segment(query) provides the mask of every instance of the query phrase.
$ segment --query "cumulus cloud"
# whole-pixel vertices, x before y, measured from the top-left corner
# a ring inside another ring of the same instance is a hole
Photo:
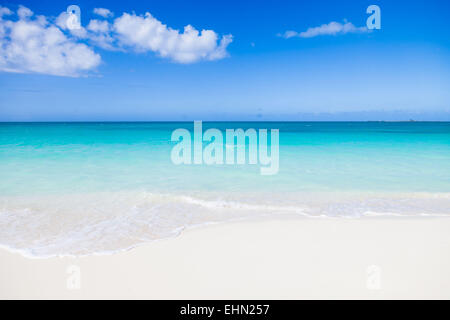
[[[86,45],[66,36],[56,25],[49,23],[45,17],[41,16],[35,16],[31,10],[25,7],[20,6],[17,12],[18,19],[13,19],[5,20],[5,12],[10,14],[8,17],[13,13],[2,8],[0,18],[0,71],[23,73],[38,73],[63,76],[78,76],[97,67],[101,61],[101,57]]]
[[[124,13],[113,21],[93,19],[88,22],[86,27],[77,24],[75,29],[70,22],[73,17],[68,12],[63,12],[55,18],[47,18],[43,16],[37,16],[28,8],[20,6],[15,15],[10,9],[0,6],[0,71],[28,73],[39,73],[63,76],[79,76],[96,68],[102,62],[99,54],[94,52],[94,46],[107,50],[113,50],[141,52],[152,52],[161,57],[179,63],[193,63],[202,60],[217,60],[228,56],[227,47],[232,41],[232,35],[220,36],[212,30],[198,30],[190,25],[185,26],[183,31],[172,29],[155,18],[149,13],[142,15]],[[103,17],[111,17],[112,13],[108,9],[96,8],[94,12]]]
[[[111,34],[111,30],[112,26],[108,22],[104,20],[100,21],[101,20],[92,19],[89,23],[87,27],[89,40],[95,45],[100,47],[106,50],[120,50],[115,44],[115,39]]]
[[[223,36],[219,41],[217,33],[211,30],[202,30],[200,32],[190,25],[185,26],[183,32],[168,27],[148,13],[143,16],[125,13],[114,21],[114,30],[118,35],[120,44],[131,48],[139,52],[152,51],[157,53],[162,57],[169,58],[175,62],[184,63],[190,63],[202,60],[214,60],[223,58],[227,55],[226,48],[232,41],[232,35]]]
[[[70,22],[71,18],[69,14],[66,12],[62,12],[56,19],[55,23],[61,30],[69,32],[72,36],[74,36],[80,39],[83,39],[88,38],[88,34],[86,29],[80,25],[76,28],[69,28],[69,25],[73,24],[71,23]]]
[[[96,14],[105,18],[112,17],[114,15],[109,9],[103,8],[94,8],[93,12]]]
[[[18,15],[20,19],[24,19],[32,16],[33,14],[33,12],[29,9],[23,6],[19,6],[19,9],[17,11],[17,15]]]
[[[10,10],[10,9],[6,7],[1,7],[0,5],[0,18],[5,15],[10,15],[14,13]]]
[[[105,33],[109,31],[109,25],[107,21],[102,21],[94,19],[89,22],[87,29],[94,32],[98,32]]]
[[[323,35],[334,35],[352,33],[359,33],[370,32],[366,27],[358,27],[354,26],[351,22],[346,22],[342,23],[331,21],[333,22],[316,27],[309,27],[306,31],[300,32],[289,30],[284,33],[279,35],[280,36],[287,39],[295,37],[306,38],[310,38]]]

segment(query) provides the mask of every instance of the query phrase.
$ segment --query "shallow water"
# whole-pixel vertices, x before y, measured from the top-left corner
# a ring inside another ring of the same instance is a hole
[[[204,128],[218,128],[223,132],[230,128],[280,129],[279,174],[267,176],[259,174],[261,165],[175,165],[171,160],[171,150],[176,143],[170,141],[173,130],[180,128],[193,129],[193,123],[0,123],[0,245],[33,256],[76,255],[112,252],[129,248],[142,243],[176,235],[186,227],[265,215],[297,215],[303,217],[348,217],[361,218],[369,216],[450,216],[450,123],[395,122],[342,122],[338,123],[304,122],[249,122],[202,123]]]

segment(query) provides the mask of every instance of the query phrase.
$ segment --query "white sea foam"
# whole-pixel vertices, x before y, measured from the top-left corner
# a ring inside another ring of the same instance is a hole
[[[450,217],[450,194],[446,193],[338,193],[317,193],[241,194],[194,193],[185,195],[124,191],[62,195],[30,196],[24,197],[12,196],[0,197],[0,246],[29,257],[74,256],[97,254],[109,254],[132,248],[143,243],[176,236],[184,229],[209,224],[241,219],[247,219],[265,216],[295,216],[309,218],[420,217]]]

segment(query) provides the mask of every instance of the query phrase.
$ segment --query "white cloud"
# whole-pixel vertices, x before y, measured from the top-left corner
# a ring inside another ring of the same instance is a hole
[[[68,25],[70,25],[70,15],[66,12],[62,12],[56,19],[55,24],[62,30],[67,31],[72,35],[80,39],[84,39],[88,37],[88,34],[85,28],[80,25],[79,26],[78,28],[69,28]]]
[[[88,23],[87,29],[89,32],[88,37],[91,42],[95,45],[100,47],[106,50],[118,50],[119,48],[114,44],[115,40],[110,32],[112,27],[107,21],[102,21],[94,19]]]
[[[23,6],[19,6],[17,13],[20,19],[25,19],[32,16],[33,14],[33,12],[29,9]]]
[[[57,18],[49,19],[44,16],[37,16],[28,8],[20,5],[16,16],[8,8],[0,6],[0,71],[24,73],[38,73],[63,76],[79,76],[95,69],[101,62],[101,56],[93,50],[94,45],[106,50],[119,50],[124,52],[131,50],[138,52],[154,52],[159,56],[180,63],[192,63],[202,60],[214,60],[221,59],[227,56],[227,47],[232,41],[232,35],[226,35],[219,38],[218,34],[212,30],[199,30],[188,24],[182,33],[163,24],[148,13],[143,16],[126,13],[112,21],[91,19],[85,28],[81,25],[76,28],[69,28],[68,20],[71,16],[66,12],[62,12]],[[106,17],[113,15],[108,9],[96,8],[93,12]]]
[[[41,16],[34,17],[32,11],[22,6],[18,10],[17,15],[19,19],[9,20],[0,19],[0,71],[23,73],[38,73],[63,76],[78,76],[97,67],[101,61],[101,57],[86,45],[66,36],[57,26],[49,23],[45,17]]]
[[[0,6],[0,18],[4,16],[5,15],[10,15],[14,13],[9,9],[10,8]]]
[[[216,60],[224,58],[228,55],[226,48],[232,41],[232,35],[225,35],[219,41],[219,36],[212,30],[205,30],[199,31],[190,25],[187,25],[182,33],[165,25],[154,17],[149,13],[139,16],[135,14],[124,13],[112,22],[94,19],[90,21],[86,29],[82,28],[69,31],[75,36],[88,39],[92,44],[100,47],[106,50],[117,50],[126,51],[130,49],[137,52],[155,52],[161,57],[170,59],[175,62],[182,63],[193,63],[202,60]],[[67,14],[63,12],[57,19],[57,23],[62,29],[66,29]]]
[[[101,32],[105,33],[109,31],[109,25],[107,21],[102,21],[94,19],[89,22],[87,29],[94,32]]]
[[[109,9],[103,8],[94,8],[93,12],[96,14],[101,16],[105,18],[112,17],[114,15]]]
[[[302,32],[292,31],[291,30],[287,31],[283,34],[279,35],[280,36],[287,39],[295,37],[306,38],[310,38],[323,35],[334,35],[352,33],[359,33],[370,32],[366,27],[356,27],[350,22],[343,21],[345,23],[333,22],[335,21],[316,27],[309,27],[306,31]]]
[[[10,22],[3,22],[3,16],[7,16],[13,14],[13,12],[9,9],[5,7],[1,7],[0,5],[0,39],[2,39],[5,35],[7,30],[6,29],[9,23]],[[1,47],[1,41],[0,43],[0,49]],[[0,63],[1,61],[1,56],[0,58]]]
[[[223,36],[219,42],[218,36],[213,30],[202,30],[200,32],[190,25],[185,26],[183,33],[166,26],[156,19],[149,12],[142,16],[138,16],[134,14],[125,13],[114,21],[114,30],[117,34],[121,45],[132,48],[136,51],[141,52],[150,51],[158,53],[162,57],[169,58],[175,62],[184,63],[192,63],[201,60],[214,60],[223,58],[227,56],[226,46],[233,41],[231,35]]]
[[[283,37],[287,39],[294,37],[296,37],[300,34],[298,32],[290,30],[287,31],[283,34],[278,34],[278,36]]]

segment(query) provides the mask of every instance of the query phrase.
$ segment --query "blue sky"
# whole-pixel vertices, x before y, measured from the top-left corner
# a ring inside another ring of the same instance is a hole
[[[57,19],[69,4],[77,4],[81,10],[81,26],[87,30],[90,20],[108,21],[111,29],[112,48],[106,48],[89,37],[77,36],[62,28],[66,44],[85,45],[86,52],[70,51],[69,57],[80,61],[73,65],[53,66],[52,56],[46,58],[47,66],[33,65],[35,56],[15,52],[14,61],[6,47],[13,41],[5,35],[0,40],[3,48],[0,55],[0,121],[71,121],[194,120],[335,120],[450,120],[450,27],[450,3],[446,1],[177,1],[43,1],[2,1],[1,5],[14,13],[3,16],[4,20],[18,22],[16,12],[21,4],[33,11],[34,15],[23,14],[24,20],[34,21],[36,15],[44,15],[49,22],[44,28],[57,24]],[[208,38],[204,49],[195,49],[204,40],[195,38],[188,56],[183,52],[150,45],[152,35],[135,40],[131,22],[119,33],[116,21],[126,12],[138,23],[145,22],[143,15],[148,12],[159,22],[182,33],[187,24],[198,30],[211,30],[218,39]],[[381,8],[381,29],[370,32],[341,32],[310,37],[280,37],[287,31],[305,32],[309,29],[334,22],[341,24],[351,23],[355,28],[365,27],[367,17],[366,8],[373,3]],[[94,8],[108,8],[115,16],[104,18],[93,12]],[[221,40],[232,34],[232,42],[220,47]]]

